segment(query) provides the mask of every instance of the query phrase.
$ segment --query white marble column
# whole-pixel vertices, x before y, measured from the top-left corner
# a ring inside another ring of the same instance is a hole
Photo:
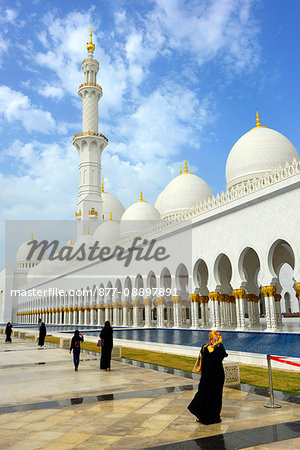
[[[138,300],[134,300],[133,302],[132,300],[133,310],[133,327],[138,327],[139,325],[139,302]]]
[[[174,296],[172,297],[173,307],[173,313],[174,323],[173,328],[180,328],[182,324],[181,309],[181,297],[179,296]]]
[[[276,294],[274,295],[275,301],[275,311],[277,327],[280,328],[282,327],[282,323],[281,306],[281,302],[280,304],[281,299],[281,295],[280,294]]]
[[[172,327],[173,323],[172,318],[172,310],[173,308],[168,305],[167,306],[167,326],[168,328]]]
[[[199,295],[197,294],[192,294],[188,296],[191,303],[191,321],[190,319],[191,328],[197,329],[198,327],[199,329]]]
[[[96,307],[95,305],[91,305],[90,308],[90,324],[91,326],[95,326],[96,312]]]
[[[144,299],[145,315],[145,322],[144,327],[146,328],[150,328],[152,325],[151,316],[151,312],[152,300],[150,299]]]
[[[163,297],[158,297],[157,299],[156,297],[156,302],[157,320],[157,327],[162,328],[164,327],[164,304],[165,302]]]
[[[245,296],[247,301],[248,311],[249,324],[249,328],[251,328],[253,327],[255,323],[255,319],[254,314],[255,316],[254,307],[254,301],[255,295],[251,294],[246,294],[246,296]]]
[[[117,326],[118,324],[118,304],[119,303],[115,302],[112,304],[113,308],[113,326]]]
[[[218,297],[219,299],[219,293],[216,291],[209,293],[209,298],[211,299],[212,311],[212,327],[216,329],[219,329],[220,325],[220,313]]]
[[[218,298],[219,299],[220,315],[220,324],[221,328],[224,328],[225,326],[225,294],[220,294]]]
[[[83,325],[83,307],[78,307],[78,325]]]
[[[261,289],[262,294],[264,295],[265,301],[266,314],[267,328],[267,332],[269,329],[273,331],[277,329],[277,325],[275,317],[275,300],[274,296],[276,292],[276,288],[273,286],[263,286]]]
[[[199,298],[200,302],[201,314],[201,322],[202,328],[206,328],[209,327],[209,314],[208,307],[209,297],[207,296],[200,296]]]
[[[128,303],[127,301],[123,301],[122,303],[123,313],[123,317],[122,326],[127,327],[128,325]]]
[[[104,312],[103,305],[99,304],[97,306],[97,325],[100,326],[104,325]]]
[[[236,304],[237,328],[238,329],[245,329],[245,310],[244,306],[245,290],[243,289],[236,289],[232,291],[235,298]]]
[[[110,311],[109,304],[104,304],[105,310],[105,321],[110,321]]]

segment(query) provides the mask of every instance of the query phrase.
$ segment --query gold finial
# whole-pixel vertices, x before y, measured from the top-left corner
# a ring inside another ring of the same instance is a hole
[[[251,130],[259,128],[269,128],[265,126],[262,126],[260,123],[260,119],[259,114],[260,113],[256,112],[256,126],[252,128],[251,129]]]
[[[33,240],[33,231],[31,234],[31,239],[29,240]]]
[[[88,226],[87,235],[90,235],[90,231]]]
[[[59,248],[58,246],[56,253],[59,254]]]
[[[70,239],[70,245],[73,245],[72,236]]]
[[[110,211],[110,215],[109,220],[112,221],[112,211]]]
[[[140,199],[136,202],[145,202],[147,201],[143,200],[143,194],[141,189],[140,194]]]
[[[94,29],[90,28],[90,41],[91,42],[87,43],[87,50],[89,51],[93,51],[95,50],[95,46],[92,41],[92,36],[93,30]]]
[[[180,176],[182,173],[182,167],[184,166],[180,165]]]
[[[192,174],[192,172],[189,172],[188,169],[187,161],[185,159],[185,165],[184,163],[185,168],[183,173],[186,174]]]
[[[102,180],[101,189],[101,193],[104,193],[104,177]]]
[[[260,121],[259,114],[260,113],[256,112],[256,127],[261,127]]]

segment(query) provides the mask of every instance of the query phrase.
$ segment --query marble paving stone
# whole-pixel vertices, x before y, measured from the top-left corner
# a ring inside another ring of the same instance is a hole
[[[187,410],[187,406],[195,394],[196,390],[174,392],[174,387],[187,385],[197,387],[197,381],[124,364],[113,360],[113,370],[109,373],[99,371],[99,361],[86,361],[82,359],[79,372],[74,374],[71,360],[42,366],[29,366],[22,368],[1,368],[0,373],[0,407],[8,402],[19,404],[34,403],[44,399],[52,401],[80,397],[84,398],[84,402],[80,404],[72,404],[69,400],[64,407],[58,405],[40,409],[8,413],[0,415],[0,449],[16,448],[22,450],[41,448],[46,450],[89,449],[115,448],[119,449],[148,448],[174,442],[211,436],[224,433],[255,428],[260,426],[296,420],[300,418],[300,405],[282,402],[283,407],[279,410],[268,410],[262,406],[268,399],[251,393],[225,388],[223,398],[222,423],[207,426],[197,423],[194,416]],[[40,353],[46,360],[49,353],[49,361],[58,361],[66,356],[66,350],[52,349]],[[24,356],[19,345],[14,357],[24,361],[30,361],[30,351],[36,359],[36,349],[24,346]],[[125,391],[127,397],[104,401],[104,393],[114,394]],[[168,387],[167,391],[150,393],[146,391],[160,388]],[[300,448],[300,442],[294,439],[290,448]],[[91,397],[92,403],[85,402],[86,397]],[[281,448],[279,442],[276,447],[264,446],[266,448]],[[136,391],[143,391],[142,396],[137,396]],[[284,444],[290,445],[287,439]]]
[[[12,450],[31,450],[40,449],[45,443],[46,442],[42,441],[23,440],[11,445],[9,448]]]

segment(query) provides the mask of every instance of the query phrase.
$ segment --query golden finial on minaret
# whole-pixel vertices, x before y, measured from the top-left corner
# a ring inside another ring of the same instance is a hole
[[[180,165],[180,176],[182,173],[182,167],[184,166]]]
[[[95,50],[95,46],[92,41],[92,36],[93,30],[94,29],[90,28],[90,41],[91,42],[87,43],[87,50],[89,51],[93,51]]]
[[[102,180],[101,189],[101,193],[104,193],[104,177]]]
[[[31,234],[31,239],[29,240],[33,240],[33,231]]]
[[[112,211],[110,211],[110,216],[109,220],[112,221]]]
[[[70,245],[73,245],[72,236],[70,239]]]
[[[259,114],[260,113],[256,112],[256,127],[261,127],[260,121]]]
[[[87,235],[90,235],[90,231],[88,226]]]

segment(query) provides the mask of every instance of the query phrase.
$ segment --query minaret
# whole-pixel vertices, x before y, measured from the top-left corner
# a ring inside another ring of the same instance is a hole
[[[101,196],[101,156],[102,152],[108,143],[108,139],[101,133],[98,132],[98,103],[103,94],[102,89],[97,83],[97,74],[99,70],[99,65],[98,61],[94,59],[93,54],[95,47],[92,41],[92,29],[90,29],[90,41],[87,45],[88,57],[82,63],[82,68],[84,75],[84,83],[79,86],[78,94],[81,98],[83,103],[82,126],[82,133],[78,133],[74,136],[73,143],[79,154],[79,193],[76,216],[77,222],[77,237],[87,233],[88,228],[93,233],[102,219],[103,202]]]

